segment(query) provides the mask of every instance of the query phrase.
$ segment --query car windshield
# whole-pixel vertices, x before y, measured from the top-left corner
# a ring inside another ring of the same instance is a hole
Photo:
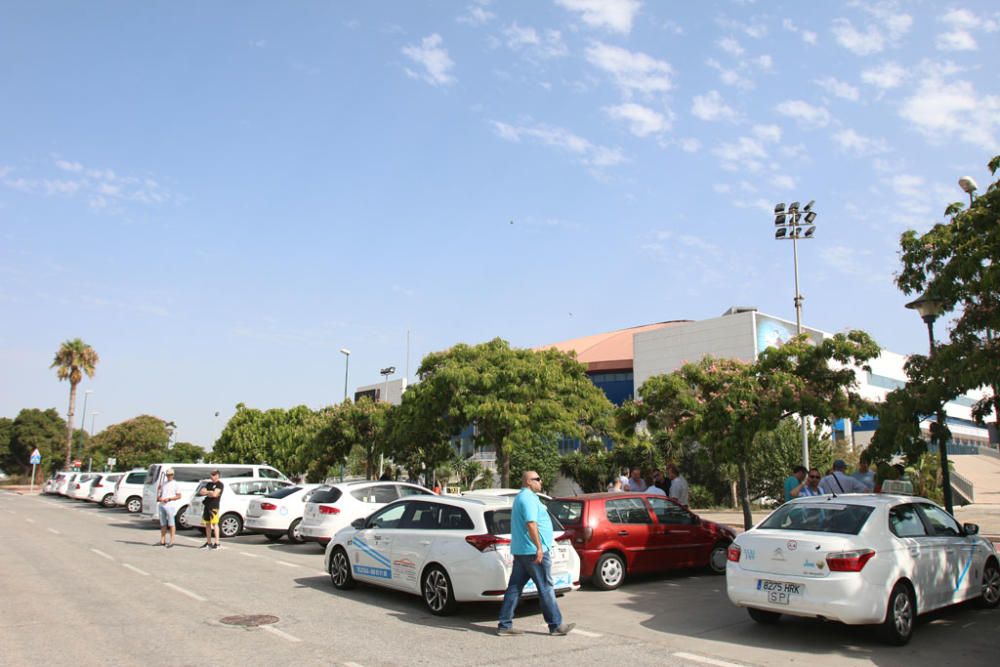
[[[789,503],[781,507],[768,517],[758,528],[764,529],[791,530],[848,534],[857,535],[875,508],[870,506],[828,503],[822,504],[805,504]]]
[[[284,498],[300,490],[303,487],[295,486],[290,486],[288,487],[280,488],[267,494],[266,497],[270,498],[279,499]]]
[[[564,524],[579,524],[582,520],[583,501],[559,500],[553,500],[548,503],[549,512]]]
[[[320,488],[314,491],[308,502],[317,503],[336,503],[342,494],[341,490],[335,487],[329,487],[325,488]]]

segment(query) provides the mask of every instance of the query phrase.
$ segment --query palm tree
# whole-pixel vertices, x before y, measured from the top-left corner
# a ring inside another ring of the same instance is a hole
[[[77,385],[82,381],[84,372],[89,377],[94,377],[95,367],[100,360],[96,351],[82,340],[78,338],[63,342],[56,354],[50,368],[57,368],[57,377],[61,380],[70,380],[70,394],[67,424],[67,442],[65,468],[69,469],[72,459],[72,444],[73,426]]]

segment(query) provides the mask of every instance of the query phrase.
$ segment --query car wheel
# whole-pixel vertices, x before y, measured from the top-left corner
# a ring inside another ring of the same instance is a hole
[[[329,572],[332,584],[339,590],[345,590],[354,588],[355,582],[351,570],[350,562],[346,551],[341,547],[336,547],[331,557],[329,567]]]
[[[714,545],[710,553],[708,565],[711,572],[715,574],[725,575],[728,559],[728,548],[730,543],[726,542],[719,542]]]
[[[185,515],[187,510],[187,506],[185,506],[179,509],[178,509],[175,515],[175,520],[176,526],[178,530],[185,530],[193,528],[187,521]]]
[[[995,560],[990,559],[986,564],[984,568],[982,582],[982,591],[981,595],[977,600],[978,606],[989,609],[996,608],[1000,602],[1000,567]]]
[[[422,585],[422,589],[425,602],[432,614],[442,616],[450,614],[454,611],[456,603],[450,579],[445,571],[438,566],[432,566],[424,574]]]
[[[760,624],[767,625],[771,625],[777,623],[782,615],[778,612],[769,611],[755,608],[748,608],[747,611],[752,620]]]
[[[620,586],[623,582],[625,578],[626,568],[624,559],[619,554],[610,552],[601,555],[596,564],[592,579],[592,583],[598,588],[602,590],[613,590]]]
[[[142,502],[141,498],[137,497],[129,497],[125,505],[127,512],[133,514],[141,512],[142,508]]]
[[[220,519],[219,524],[220,536],[228,538],[236,537],[242,532],[243,526],[243,522],[239,515],[232,513],[228,513]]]
[[[287,532],[287,536],[290,543],[301,544],[305,541],[302,539],[300,526],[301,524],[301,519],[296,519],[290,526]]]
[[[101,501],[101,506],[108,508],[115,506],[114,499],[114,494],[106,494]]]
[[[908,584],[899,581],[893,588],[888,600],[886,615],[880,629],[883,639],[888,643],[899,646],[904,645],[908,642],[912,634],[916,618],[916,603],[914,595]]]
[[[277,534],[264,534],[265,538],[272,543],[276,543],[280,541],[283,535]]]

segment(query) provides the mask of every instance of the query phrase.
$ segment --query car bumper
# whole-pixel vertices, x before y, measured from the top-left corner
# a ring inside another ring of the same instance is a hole
[[[492,552],[473,559],[451,564],[448,569],[454,585],[456,601],[499,601],[503,599],[508,583],[512,567],[509,557],[499,553]],[[555,592],[561,594],[580,589],[580,576],[577,558],[570,558],[567,562],[553,566],[552,573]],[[522,591],[521,598],[533,598],[539,595],[533,582],[529,580]]]
[[[728,597],[733,604],[742,607],[749,607],[801,617],[819,617],[852,625],[881,623],[885,616],[888,591],[874,582],[867,580],[859,573],[834,573],[822,578],[799,577],[787,575],[774,575],[743,570],[738,564],[730,562],[727,566],[726,579]],[[770,602],[767,591],[757,589],[762,579],[800,584],[804,586],[802,595],[792,595],[787,605]]]
[[[263,517],[265,516],[252,517],[248,516],[245,521],[245,528],[248,532],[260,534],[277,535],[281,535],[287,532],[292,520],[287,517]]]
[[[331,528],[323,525],[309,525],[304,522],[300,525],[300,535],[303,541],[318,542],[322,544],[328,544],[332,537]]]

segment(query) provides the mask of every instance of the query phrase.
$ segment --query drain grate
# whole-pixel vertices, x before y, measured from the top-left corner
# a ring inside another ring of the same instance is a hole
[[[278,622],[279,618],[273,615],[257,614],[253,615],[237,615],[224,617],[220,619],[221,623],[229,625],[248,627],[254,627],[271,624]]]

